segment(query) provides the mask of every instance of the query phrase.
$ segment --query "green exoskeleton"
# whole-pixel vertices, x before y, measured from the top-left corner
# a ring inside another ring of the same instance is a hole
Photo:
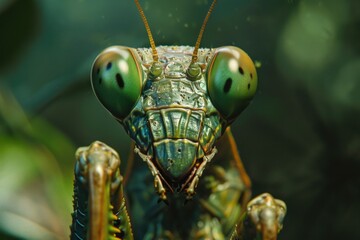
[[[89,239],[93,240],[116,239],[252,239],[274,240],[281,229],[286,210],[284,202],[273,198],[270,194],[263,194],[250,201],[250,180],[243,166],[229,126],[247,106],[254,96],[257,88],[257,73],[253,62],[245,52],[237,47],[229,46],[212,49],[199,48],[202,35],[207,21],[216,1],[214,0],[206,17],[195,46],[155,46],[147,21],[139,3],[135,0],[149,36],[151,48],[132,48],[121,46],[113,46],[106,49],[96,58],[92,68],[91,81],[94,92],[106,109],[121,123],[133,142],[134,151],[142,164],[134,163],[132,174],[126,184],[126,198],[123,191],[124,179],[120,172],[120,158],[114,150],[98,141],[89,146],[78,149],[75,171],[73,223],[71,227],[71,239]]]

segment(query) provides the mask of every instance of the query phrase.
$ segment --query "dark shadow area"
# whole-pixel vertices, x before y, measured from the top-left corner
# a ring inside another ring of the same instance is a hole
[[[32,0],[23,1],[17,0],[13,1],[6,6],[0,14],[0,28],[2,33],[2,37],[0,39],[0,51],[2,56],[0,59],[0,71],[3,71],[15,64],[18,57],[20,57],[22,53],[26,47],[36,35],[39,30],[40,23],[39,10],[36,1]]]

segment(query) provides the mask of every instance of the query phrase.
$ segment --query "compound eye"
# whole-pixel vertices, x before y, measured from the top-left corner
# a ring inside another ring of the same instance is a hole
[[[121,120],[128,116],[139,98],[141,94],[143,75],[143,71],[139,62],[134,52],[131,48],[120,46],[114,46],[106,49],[98,55],[92,67],[91,80],[92,86],[96,96],[106,109],[112,113],[117,118]]]
[[[229,46],[218,48],[210,62],[207,72],[207,85],[208,91],[211,101],[224,118],[228,120],[232,120],[244,110],[255,94],[257,87],[257,73],[254,64],[248,55],[242,50],[236,47]]]

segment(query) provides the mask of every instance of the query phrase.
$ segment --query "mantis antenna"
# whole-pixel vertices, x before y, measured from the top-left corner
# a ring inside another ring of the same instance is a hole
[[[134,0],[137,7],[140,15],[145,26],[150,43],[150,45],[152,49],[153,60],[154,62],[158,62],[158,55],[151,31],[149,25],[142,8],[138,0]]]
[[[206,25],[210,16],[217,1],[218,0],[213,0],[213,1],[210,7],[202,25],[196,42],[192,56],[192,60],[191,63],[195,63],[197,61],[198,57],[198,50],[200,46],[201,41]]]

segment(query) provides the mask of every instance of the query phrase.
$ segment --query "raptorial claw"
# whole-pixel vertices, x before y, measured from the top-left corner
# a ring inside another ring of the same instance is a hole
[[[88,147],[82,147],[77,150],[75,155],[77,160],[75,168],[75,173],[78,179],[85,184],[88,180],[89,168],[90,165],[99,164],[106,166],[106,169],[112,178],[112,184],[117,186],[112,186],[112,188],[116,188],[120,183],[122,179],[117,179],[118,175],[114,174],[119,168],[120,162],[119,156],[118,156],[117,152],[103,143],[99,141],[95,141]]]
[[[123,178],[120,173],[120,159],[117,152],[100,141],[96,141],[88,147],[79,148],[76,153],[77,161],[75,167],[75,184],[74,209],[72,229],[72,239],[79,239],[74,236],[87,237],[91,240],[117,239],[115,236],[120,233],[120,229],[125,228],[130,239],[132,239],[132,234],[130,222],[125,206],[122,187]],[[114,222],[119,217],[126,219],[120,226],[115,226]]]
[[[284,202],[280,200],[273,198],[269,193],[265,193],[255,198],[248,203],[247,209],[247,213],[249,217],[255,226],[257,231],[261,233],[263,240],[276,240],[278,233],[282,228],[283,224],[283,220],[285,216],[286,212],[286,206]]]

